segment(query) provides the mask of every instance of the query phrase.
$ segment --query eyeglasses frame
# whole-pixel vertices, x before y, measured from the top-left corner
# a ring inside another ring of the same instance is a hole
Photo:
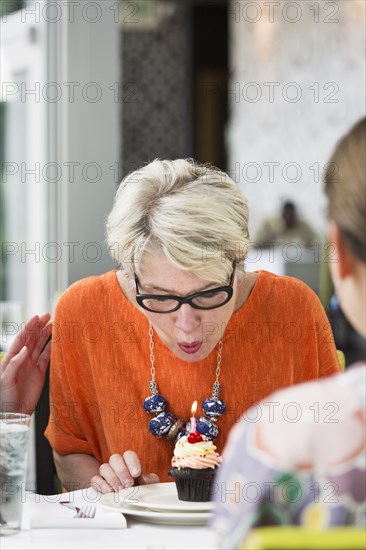
[[[173,295],[141,294],[138,285],[138,278],[135,272],[134,274],[136,290],[136,300],[140,306],[147,311],[154,313],[165,314],[175,312],[184,304],[188,303],[192,308],[200,310],[209,310],[221,307],[231,300],[233,293],[233,284],[236,268],[236,263],[234,263],[232,272],[229,283],[228,285],[197,292],[184,297]],[[192,303],[192,300],[200,296],[204,296],[207,294],[214,292],[219,292],[223,291],[227,292],[227,299],[221,304],[211,307],[202,307]],[[167,299],[172,299],[178,302],[177,306],[173,309],[166,311],[154,311],[144,305],[143,300],[148,299],[160,299],[158,298]]]

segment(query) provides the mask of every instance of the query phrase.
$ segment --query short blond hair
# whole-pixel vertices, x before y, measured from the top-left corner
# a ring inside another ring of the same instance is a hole
[[[205,280],[226,284],[234,262],[242,271],[249,244],[247,201],[234,181],[226,174],[213,166],[200,164],[190,159],[164,160],[157,159],[124,177],[118,189],[113,207],[108,217],[106,226],[108,246],[112,256],[129,277],[133,278],[133,273],[138,267],[144,251],[161,251],[177,268],[191,272]]]

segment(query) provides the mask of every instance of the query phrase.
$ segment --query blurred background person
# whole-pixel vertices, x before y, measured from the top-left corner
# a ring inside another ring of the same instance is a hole
[[[286,201],[283,205],[280,215],[271,217],[263,221],[255,237],[254,241],[258,247],[265,247],[276,243],[280,245],[294,242],[305,248],[311,248],[319,237],[308,222],[299,216],[296,206],[292,201]]]

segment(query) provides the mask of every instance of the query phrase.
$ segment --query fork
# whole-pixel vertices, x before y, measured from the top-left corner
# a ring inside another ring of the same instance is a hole
[[[90,505],[86,505],[88,506],[82,506],[78,511],[74,518],[86,518],[91,519],[95,517],[96,513],[96,506]]]

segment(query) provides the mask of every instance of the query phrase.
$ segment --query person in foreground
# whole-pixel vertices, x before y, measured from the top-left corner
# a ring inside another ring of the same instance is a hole
[[[58,476],[65,487],[75,489],[93,485],[105,493],[138,484],[167,481],[175,438],[184,433],[193,401],[198,400],[197,430],[211,439],[221,451],[230,429],[243,411],[275,389],[334,374],[340,369],[328,320],[316,295],[301,281],[264,272],[245,273],[245,256],[249,244],[247,203],[237,185],[219,169],[180,159],[173,161],[156,160],[127,176],[120,185],[107,224],[108,245],[120,269],[76,282],[60,297],[55,314],[58,338],[53,342],[50,378],[51,413],[46,433],[53,449]]]
[[[52,324],[48,323],[51,316],[47,313],[42,316],[35,316],[29,320],[15,338],[1,362],[0,412],[18,412],[32,414],[38,402],[44,383],[46,371],[50,360],[51,346],[50,338],[52,331]]]
[[[291,524],[322,530],[334,525],[365,525],[366,495],[366,431],[365,427],[366,407],[366,367],[363,362],[349,367],[346,373],[323,380],[310,382],[274,393],[248,411],[231,433],[223,455],[223,464],[216,479],[215,511],[211,526],[218,532],[221,548],[241,548],[252,527]],[[325,178],[325,189],[329,204],[329,239],[336,247],[337,261],[330,264],[335,288],[345,314],[358,332],[366,337],[366,166],[365,162],[366,140],[366,119],[362,119],[339,143],[330,162]]]

